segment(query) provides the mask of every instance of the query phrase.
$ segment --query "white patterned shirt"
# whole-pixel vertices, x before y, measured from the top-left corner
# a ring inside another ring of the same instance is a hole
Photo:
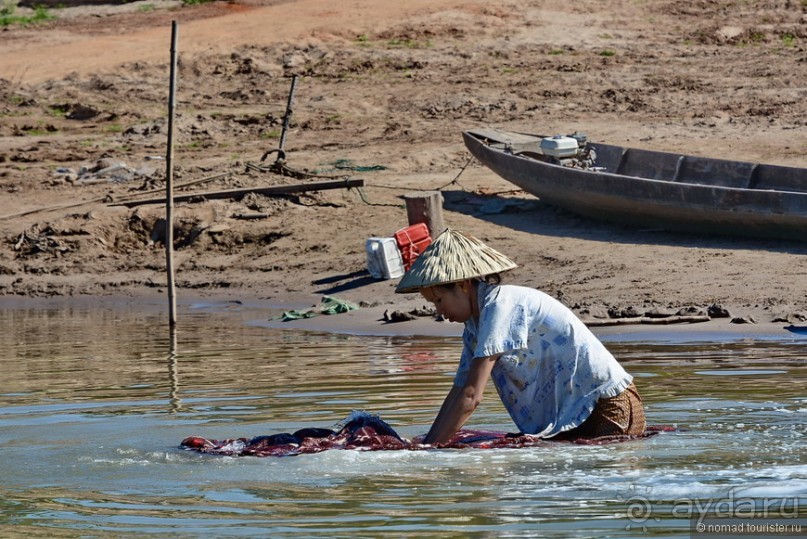
[[[463,337],[464,347],[454,384],[464,386],[473,359],[502,354],[493,368],[491,375],[503,404],[521,432],[549,437],[576,427],[587,419],[599,398],[616,396],[631,384],[633,379],[589,329],[565,305],[537,289],[508,285],[488,285],[480,282],[478,290],[480,316],[478,322],[473,318],[466,322]]]

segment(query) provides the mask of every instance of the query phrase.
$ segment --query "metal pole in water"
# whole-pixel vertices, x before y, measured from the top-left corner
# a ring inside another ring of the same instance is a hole
[[[165,240],[167,281],[169,305],[169,328],[176,328],[176,306],[173,255],[173,133],[175,110],[176,76],[177,60],[177,41],[178,27],[176,21],[172,21],[172,30],[170,56],[170,78],[168,124],[168,139],[166,161],[166,195]]]

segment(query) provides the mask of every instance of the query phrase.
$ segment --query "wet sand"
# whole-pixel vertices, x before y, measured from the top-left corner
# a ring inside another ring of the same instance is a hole
[[[700,323],[661,324],[629,324],[591,327],[595,335],[612,340],[640,340],[664,342],[709,341],[721,342],[748,339],[784,340],[807,339],[807,325],[797,326],[786,323],[776,323],[770,322],[747,325],[733,324],[724,319]],[[387,322],[383,320],[385,309],[376,307],[335,315],[323,315],[303,320],[255,322],[267,328],[362,335],[445,337],[458,337],[462,334],[463,324],[424,318],[401,322]]]
[[[207,320],[215,320],[217,325],[247,325],[285,331],[342,334],[346,335],[427,338],[461,337],[463,324],[435,320],[425,316],[402,322],[385,322],[385,314],[395,310],[408,311],[424,307],[425,302],[410,298],[399,303],[366,307],[340,314],[285,321],[277,319],[284,311],[308,309],[316,305],[320,298],[314,297],[274,301],[265,301],[243,298],[182,295],[177,301],[178,335],[189,325],[198,323],[197,313],[205,313]],[[628,324],[591,327],[593,333],[606,341],[701,342],[727,342],[741,340],[754,340],[807,341],[807,324],[797,324],[766,322],[754,324],[733,324],[725,319],[715,319],[707,322],[670,324]],[[143,312],[149,315],[151,320],[158,319],[163,315],[162,330],[168,331],[168,304],[166,296],[156,294],[146,297],[142,296],[126,298],[114,297],[0,298],[0,310],[44,309],[79,310],[99,309]]]

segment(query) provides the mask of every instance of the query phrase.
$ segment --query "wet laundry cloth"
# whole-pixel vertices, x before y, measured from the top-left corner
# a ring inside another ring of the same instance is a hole
[[[398,435],[394,429],[376,415],[356,410],[334,429],[320,428],[304,428],[292,433],[282,433],[257,437],[216,440],[195,436],[186,437],[180,444],[181,449],[216,455],[269,457],[274,456],[290,456],[336,449],[348,449],[369,451],[388,450],[421,450],[438,448],[443,449],[471,449],[544,447],[561,443],[572,443],[592,445],[600,445],[639,439],[674,429],[670,427],[650,427],[641,435],[604,436],[599,438],[557,441],[524,434],[511,434],[496,431],[462,430],[455,434],[448,442],[434,446],[421,444],[422,437],[407,440]]]
[[[323,296],[322,300],[320,304],[309,309],[285,311],[280,315],[269,320],[281,320],[285,321],[309,318],[323,314],[328,315],[343,313],[354,310],[359,309],[357,304],[344,300],[329,296]]]

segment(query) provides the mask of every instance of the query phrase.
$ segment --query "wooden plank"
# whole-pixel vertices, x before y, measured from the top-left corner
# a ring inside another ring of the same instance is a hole
[[[238,198],[250,193],[254,193],[269,196],[274,196],[333,189],[359,187],[364,187],[364,179],[347,179],[334,181],[262,187],[235,189],[197,193],[190,193],[173,197],[175,202],[185,202],[197,199],[215,199]],[[109,206],[121,206],[132,207],[150,204],[161,204],[165,202],[165,198],[150,199],[113,203]]]
[[[478,129],[472,129],[467,132],[479,138],[511,145],[532,144],[539,143],[543,137],[534,135],[510,132],[492,128],[482,128]]]

